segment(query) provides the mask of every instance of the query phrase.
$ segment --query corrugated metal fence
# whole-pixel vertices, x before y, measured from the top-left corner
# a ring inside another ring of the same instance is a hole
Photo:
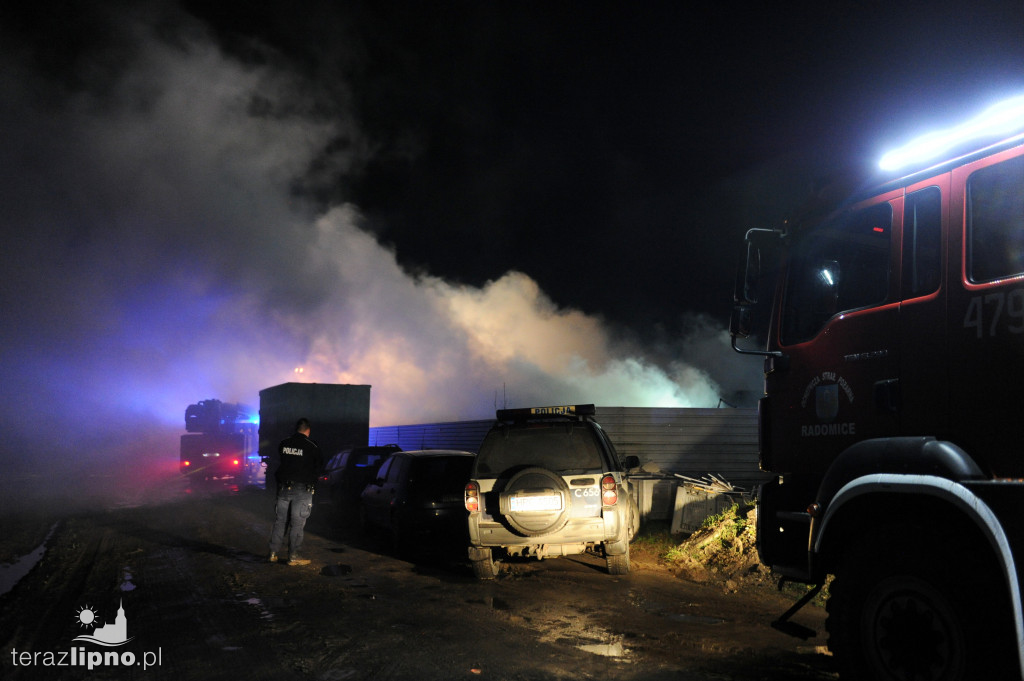
[[[676,501],[677,474],[698,479],[712,473],[737,486],[752,490],[767,477],[758,468],[757,409],[730,409],[598,407],[596,419],[605,429],[621,456],[637,455],[648,474],[640,479],[638,503],[645,518],[663,519],[672,515]],[[476,452],[494,420],[480,420],[441,423],[375,427],[370,429],[368,445],[396,444],[406,450],[425,449],[459,449]]]
[[[453,449],[477,452],[484,437],[495,420],[479,420],[441,423],[375,427],[370,428],[368,444],[372,446],[395,444],[407,451],[426,449]]]
[[[597,418],[614,443],[621,457],[637,455],[647,475],[633,475],[638,491],[637,499],[643,519],[678,521],[682,507],[691,498],[678,487],[683,481],[672,474],[701,479],[713,473],[736,487],[751,491],[768,477],[759,470],[757,409],[731,409],[599,407]],[[707,508],[712,510],[717,506],[711,503]],[[682,529],[693,530],[684,523]]]
[[[609,435],[621,456],[636,455],[648,470],[655,466],[666,472],[698,477],[713,473],[736,485],[751,487],[765,479],[758,466],[757,409],[731,409],[599,407],[596,418]]]

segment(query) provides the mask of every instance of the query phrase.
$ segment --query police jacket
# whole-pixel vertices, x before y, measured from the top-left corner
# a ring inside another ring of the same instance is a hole
[[[307,484],[315,484],[323,468],[324,462],[322,452],[316,443],[301,433],[297,432],[291,436],[281,441],[278,450],[280,461],[276,474],[276,480],[278,484],[294,483]]]

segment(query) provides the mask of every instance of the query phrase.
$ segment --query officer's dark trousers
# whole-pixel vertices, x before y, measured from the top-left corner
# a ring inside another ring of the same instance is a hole
[[[303,484],[294,484],[290,486],[284,485],[279,486],[276,504],[276,517],[270,541],[270,552],[279,553],[283,547],[286,531],[288,536],[290,557],[294,558],[299,555],[304,535],[304,527],[312,508],[313,493]]]

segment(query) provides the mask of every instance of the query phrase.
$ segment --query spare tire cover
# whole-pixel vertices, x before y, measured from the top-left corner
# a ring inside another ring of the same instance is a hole
[[[500,512],[514,530],[529,538],[556,532],[567,524],[571,510],[571,502],[568,486],[561,476],[555,472],[539,467],[530,467],[517,472],[511,477],[501,493],[499,499]],[[540,508],[521,508],[513,511],[513,496],[520,502],[534,500]],[[556,495],[559,500],[557,508],[544,508]]]

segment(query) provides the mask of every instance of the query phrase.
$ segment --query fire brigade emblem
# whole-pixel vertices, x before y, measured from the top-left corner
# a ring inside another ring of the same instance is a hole
[[[835,372],[827,371],[812,378],[805,389],[800,403],[802,408],[808,408],[813,401],[815,423],[805,423],[800,426],[800,436],[805,437],[838,436],[848,436],[856,434],[856,422],[852,421],[841,422],[837,420],[840,414],[840,400],[844,398],[851,406],[854,402],[854,392],[847,380]]]
[[[839,408],[839,385],[834,383],[825,385],[818,385],[815,390],[815,410],[818,421],[828,422],[834,420],[838,414]]]

